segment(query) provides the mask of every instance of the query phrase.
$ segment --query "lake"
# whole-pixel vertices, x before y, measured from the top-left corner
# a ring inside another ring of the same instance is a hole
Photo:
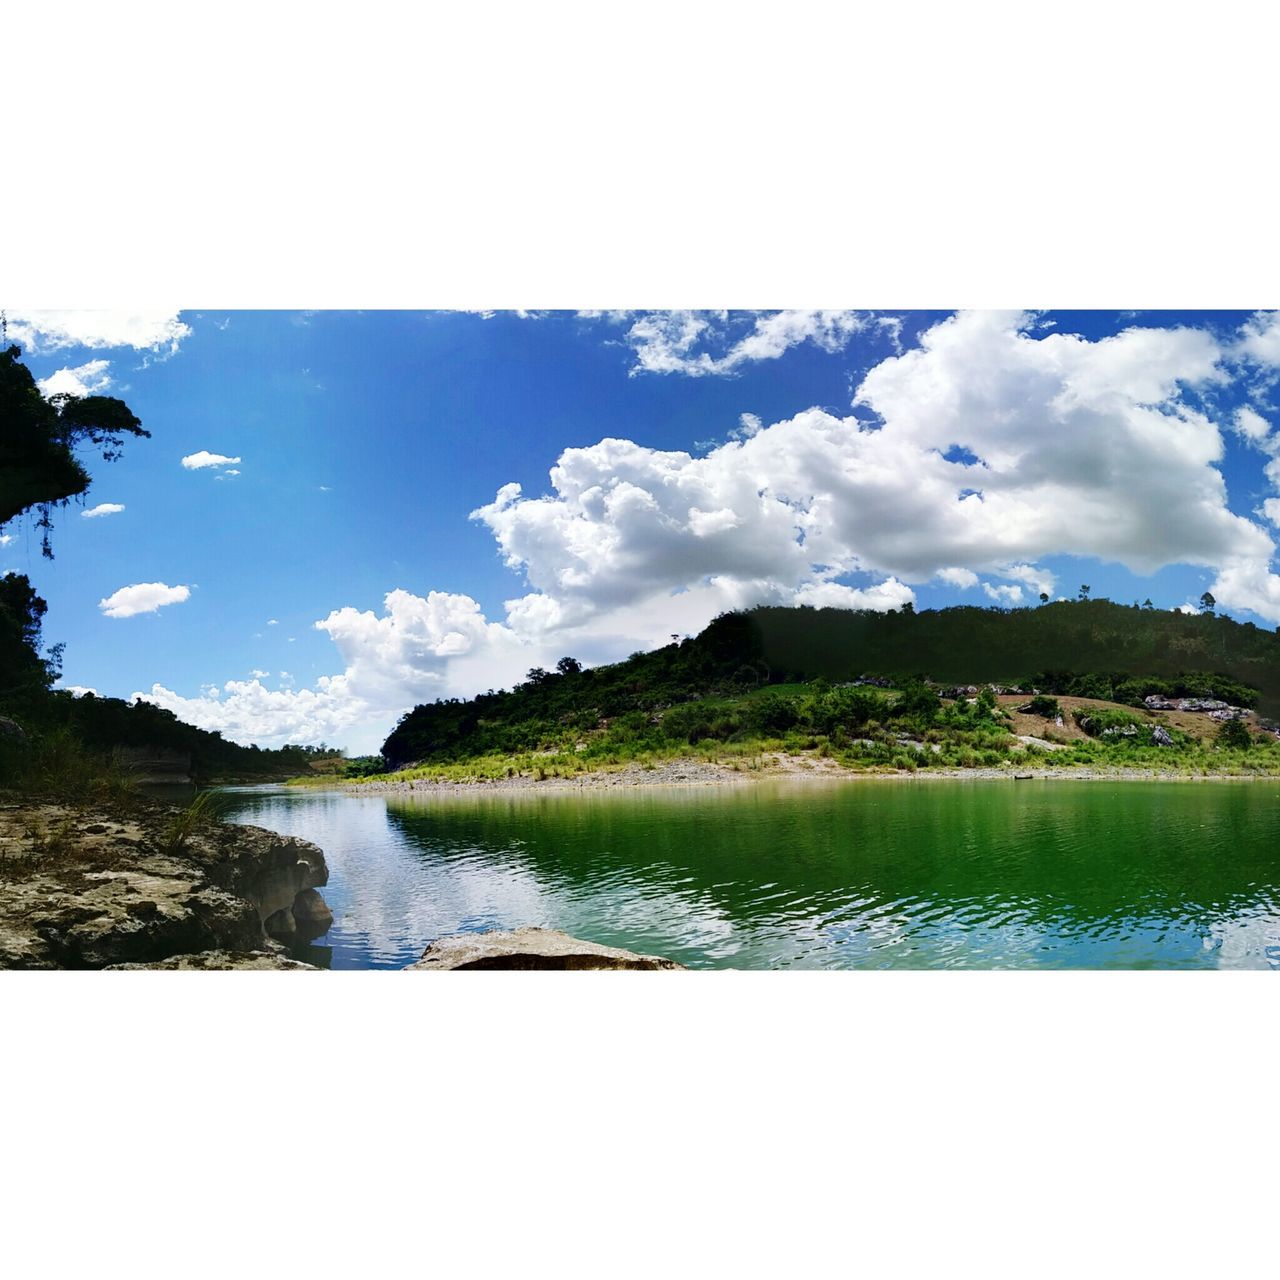
[[[782,780],[735,787],[466,792],[407,795],[273,787],[225,789],[229,818],[312,840],[324,850],[331,873],[325,894],[336,920],[326,937],[294,948],[299,957],[334,969],[398,968],[416,959],[431,939],[458,932],[541,924],[593,941],[671,957],[692,968],[893,968],[1280,969],[1280,782],[869,781],[810,784]]]

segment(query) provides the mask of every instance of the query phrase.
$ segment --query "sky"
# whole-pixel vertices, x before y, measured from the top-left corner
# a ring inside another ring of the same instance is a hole
[[[1280,312],[54,312],[7,312],[8,335],[45,390],[121,396],[151,433],[110,464],[85,454],[94,482],[83,500],[55,514],[54,561],[44,560],[29,516],[0,529],[0,571],[27,572],[48,603],[45,643],[65,642],[63,687],[152,701],[241,743],[324,742],[374,752],[400,715],[419,702],[506,687],[566,654],[598,664],[696,632],[722,610],[766,603],[868,608],[1031,607],[1089,585],[1093,596],[1192,610],[1209,590],[1220,611],[1267,628],[1280,624]]]

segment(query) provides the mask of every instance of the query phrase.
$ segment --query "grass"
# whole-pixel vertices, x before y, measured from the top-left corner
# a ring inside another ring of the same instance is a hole
[[[161,852],[172,855],[183,851],[192,835],[201,828],[212,826],[221,820],[219,798],[212,792],[206,791],[199,794],[191,804],[176,812],[166,825],[161,835],[160,848]]]
[[[1028,721],[1008,704],[983,709],[959,702],[915,712],[903,707],[901,690],[878,690],[861,706],[873,716],[861,724],[850,718],[852,704],[822,685],[770,685],[733,697],[718,696],[653,712],[626,713],[589,729],[552,722],[537,726],[541,739],[536,749],[462,751],[392,772],[342,780],[349,784],[430,782],[455,783],[572,778],[633,767],[648,771],[677,762],[714,763],[740,773],[762,773],[767,757],[778,754],[832,763],[850,771],[879,773],[1032,768],[1151,771],[1162,776],[1280,776],[1280,742],[1269,736],[1254,738],[1248,748],[1233,748],[1216,741],[1216,726],[1207,720],[1189,732],[1141,709],[1094,700],[1073,715],[1065,703],[1062,709],[1072,731],[1057,733],[1051,721],[1035,718],[1029,731],[1060,747],[1056,750],[1020,742],[1013,727]],[[792,725],[785,729],[759,729],[761,700],[790,705]],[[1141,726],[1138,736],[1085,736],[1074,725],[1083,714],[1096,735],[1107,727]],[[1164,723],[1175,741],[1173,747],[1157,747],[1148,740],[1151,727]],[[292,779],[294,785],[332,785],[333,777]]]

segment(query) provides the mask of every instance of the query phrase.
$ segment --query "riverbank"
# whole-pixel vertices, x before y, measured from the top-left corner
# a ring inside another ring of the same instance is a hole
[[[515,774],[508,777],[437,778],[427,777],[372,779],[346,782],[334,779],[323,785],[354,793],[413,794],[619,790],[650,787],[732,787],[781,780],[804,782],[975,780],[1033,781],[1037,780],[1202,782],[1207,781],[1280,781],[1280,774],[1231,770],[1200,772],[1137,766],[1104,766],[1090,765],[1027,767],[1017,764],[963,768],[931,767],[906,770],[887,768],[851,769],[828,757],[780,753],[760,757],[748,768],[689,757],[651,765],[634,764],[565,776],[537,776]]]

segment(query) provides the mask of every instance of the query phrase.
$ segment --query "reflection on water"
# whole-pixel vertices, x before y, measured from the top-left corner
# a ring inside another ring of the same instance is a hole
[[[393,796],[269,788],[228,790],[231,816],[320,844],[331,866],[327,900],[336,919],[327,936],[299,948],[301,958],[339,968],[396,968],[412,961],[433,938],[457,932],[540,924],[606,944],[665,955],[692,967],[885,967],[1280,968],[1280,784],[1176,784],[973,781],[907,783],[867,781],[823,786],[764,784],[739,788]]]

